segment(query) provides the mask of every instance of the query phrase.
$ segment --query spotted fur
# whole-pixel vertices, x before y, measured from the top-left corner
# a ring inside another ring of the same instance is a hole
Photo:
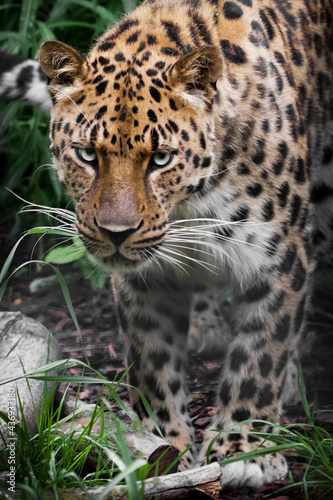
[[[40,105],[45,112],[50,112],[52,105],[51,98],[47,88],[47,78],[42,72],[38,61],[34,61],[25,58],[19,54],[10,54],[0,50],[0,97],[12,100],[21,100],[29,103],[33,105]]]
[[[144,393],[166,438],[181,451],[193,443],[193,430],[188,414],[184,380],[186,361],[186,345],[192,293],[213,286],[218,288],[228,283],[234,296],[231,330],[223,341],[223,367],[217,391],[217,411],[210,428],[224,430],[208,452],[211,461],[259,448],[261,441],[250,432],[257,425],[243,422],[254,418],[278,423],[283,404],[290,398],[299,348],[303,345],[312,274],[316,260],[329,250],[333,218],[332,29],[332,2],[328,0],[148,0],[104,34],[86,57],[61,42],[47,41],[41,47],[40,60],[43,71],[49,76],[53,104],[51,131],[53,157],[60,177],[75,202],[77,231],[98,264],[112,272],[121,326],[124,333],[130,384]],[[258,485],[284,477],[288,469],[284,456],[277,454],[224,467],[223,486]],[[136,390],[131,390],[132,404],[144,422],[154,428]],[[211,440],[217,433],[209,429],[199,458],[203,462]],[[193,448],[183,456],[182,467],[192,466],[195,461]]]

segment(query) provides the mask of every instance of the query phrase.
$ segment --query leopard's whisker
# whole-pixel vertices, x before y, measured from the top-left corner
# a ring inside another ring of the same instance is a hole
[[[74,221],[76,217],[75,212],[68,210],[69,209],[51,207],[43,205],[33,203],[26,200],[8,188],[4,188],[6,189],[21,201],[27,204],[27,205],[23,207],[19,213],[30,209],[41,210],[45,210],[45,213],[52,212],[58,213],[67,218]]]
[[[161,249],[157,249],[155,253],[160,259],[164,261],[168,264],[174,265],[180,269],[186,274],[189,275],[188,271],[183,266],[190,267],[189,265],[181,261],[170,255],[166,255]]]
[[[152,260],[158,266],[161,271],[162,269],[162,267],[160,262],[156,256],[155,257],[155,252],[148,251],[150,250],[148,249],[144,249],[143,252],[144,255]]]
[[[148,291],[150,288],[147,283],[144,277],[143,276],[142,272],[140,271],[138,271],[138,275],[139,274],[147,289]]]
[[[35,177],[36,173],[41,169],[45,167],[48,167],[49,170],[54,170],[55,168],[54,164],[47,163],[40,165],[33,173],[33,177]]]
[[[200,248],[190,246],[188,243],[192,243],[197,246],[198,241],[188,240],[180,240],[176,239],[171,241],[167,240],[166,245],[171,246],[175,246],[179,248],[183,248],[189,251],[197,252],[207,255],[211,258],[216,258],[219,256],[224,256],[228,260],[235,262],[235,260],[230,253],[226,252],[224,248],[219,247],[213,244],[209,245],[204,242],[198,242],[202,244],[202,245],[217,251],[217,253],[215,256],[214,252],[210,252],[203,250]],[[180,245],[180,243],[184,243],[187,245]]]
[[[257,248],[262,249],[262,246],[256,244],[249,241],[245,241],[241,240],[225,235],[215,233],[203,232],[201,231],[196,234],[192,232],[188,234],[184,233],[179,233],[179,235],[176,233],[171,234],[170,237],[168,235],[168,240],[173,241],[173,239],[179,241],[192,243],[204,245],[214,248],[219,251],[224,250],[219,246],[218,246],[211,242],[207,241],[202,241],[202,239],[207,238],[211,238],[225,242],[238,244],[242,246],[251,246]],[[191,239],[196,237],[199,239]]]
[[[63,94],[65,95],[61,95],[59,100],[66,98],[68,98],[78,109],[82,114],[87,121],[90,127],[92,127],[92,125],[90,121],[86,115],[80,107],[68,94]]]
[[[27,210],[22,210],[18,213],[26,213],[30,212],[35,213],[47,215],[50,218],[57,221],[62,225],[65,227],[66,225],[69,229],[70,227],[74,230],[72,231],[75,232],[75,226],[73,223],[65,222],[64,219],[59,216],[58,217],[47,211],[36,209],[25,209]]]
[[[171,226],[174,226],[178,224],[184,224],[180,227],[196,228],[194,227],[203,227],[204,224],[207,225],[207,222],[212,223],[212,227],[223,225],[236,225],[240,224],[263,225],[267,225],[267,222],[261,222],[253,221],[246,219],[234,221],[229,221],[221,220],[214,218],[205,217],[203,218],[192,218],[188,219],[172,220],[170,223]],[[192,222],[200,222],[203,224],[195,226],[191,226]],[[188,223],[188,226],[184,225]]]
[[[177,251],[171,249],[166,245],[162,247],[164,251],[165,251],[178,256],[184,258],[200,265],[210,271],[213,272],[211,268],[215,268],[218,269],[218,267],[211,263],[202,261],[202,260],[191,257],[182,252],[175,252]]]

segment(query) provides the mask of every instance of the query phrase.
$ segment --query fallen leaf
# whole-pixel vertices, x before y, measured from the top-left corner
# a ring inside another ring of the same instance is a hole
[[[108,348],[109,351],[111,355],[112,354],[115,359],[117,359],[117,356],[115,351],[111,343],[110,345],[109,343]]]

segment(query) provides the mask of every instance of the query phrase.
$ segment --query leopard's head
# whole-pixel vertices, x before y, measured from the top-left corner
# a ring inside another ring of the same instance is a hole
[[[40,59],[42,69],[50,79],[50,89],[54,103],[51,122],[52,151],[59,176],[74,201],[77,229],[89,251],[104,269],[129,271],[156,258],[156,252],[161,249],[177,210],[188,198],[202,194],[214,167],[214,128],[212,113],[216,91],[215,85],[222,72],[222,57],[217,46],[204,46],[181,56],[165,51],[146,35],[145,41],[136,34],[118,37],[115,44],[109,31],[85,58],[68,45],[55,41],[47,41],[41,46]]]

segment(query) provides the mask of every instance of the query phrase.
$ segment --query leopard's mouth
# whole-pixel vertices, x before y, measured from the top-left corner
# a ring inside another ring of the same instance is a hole
[[[93,256],[94,261],[104,270],[109,272],[122,271],[128,271],[136,269],[142,262],[142,260],[136,260],[129,258],[125,256],[117,250],[116,252],[111,255],[101,257]]]
[[[100,240],[93,236],[78,228],[80,234],[88,252],[91,258],[98,268],[108,273],[117,272],[132,271],[137,269],[143,265],[153,261],[153,256],[162,244],[164,239],[165,233],[161,236],[147,238],[143,240],[132,242],[126,242],[118,247],[112,248],[105,244],[100,245]],[[99,244],[96,249],[95,243]]]

